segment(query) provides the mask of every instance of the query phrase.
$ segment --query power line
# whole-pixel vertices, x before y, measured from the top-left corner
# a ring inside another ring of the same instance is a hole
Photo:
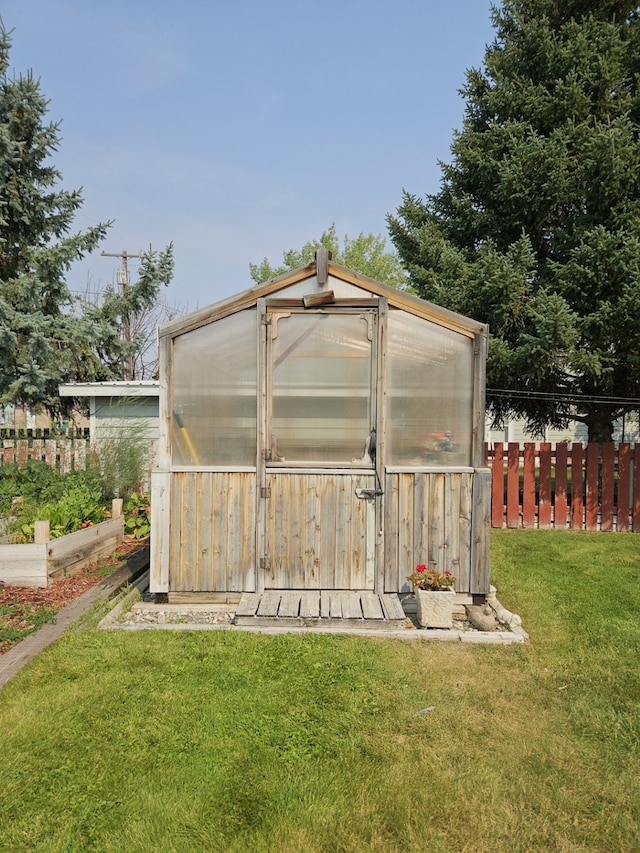
[[[617,406],[640,407],[640,398],[572,394],[566,393],[539,392],[505,389],[494,389],[486,388],[486,397],[505,397],[523,400],[529,399],[550,402],[560,402],[578,405],[587,403]]]

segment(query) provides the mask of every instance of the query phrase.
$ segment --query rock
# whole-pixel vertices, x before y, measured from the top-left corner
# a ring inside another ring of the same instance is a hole
[[[472,626],[478,630],[487,632],[497,630],[498,623],[493,613],[490,608],[485,608],[474,605],[466,605],[465,607],[468,619]],[[488,609],[489,613],[485,612]]]

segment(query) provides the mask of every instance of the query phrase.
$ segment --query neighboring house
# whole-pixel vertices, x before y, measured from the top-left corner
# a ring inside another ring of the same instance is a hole
[[[159,382],[150,380],[67,384],[59,386],[60,396],[87,399],[89,403],[89,415],[90,441],[93,448],[99,447],[100,442],[110,442],[123,440],[137,441],[144,440],[149,442],[148,466],[143,483],[145,489],[150,488],[150,473],[156,462],[159,427],[158,408]]]
[[[104,439],[113,439],[124,435],[134,427],[136,431],[142,430],[149,439],[155,442],[158,437],[158,412],[159,382],[150,380],[120,381],[64,384],[59,386],[60,396],[88,400],[90,437],[92,442]]]
[[[565,429],[553,428],[547,428],[542,436],[534,436],[526,430],[525,420],[517,419],[507,421],[502,428],[492,428],[490,418],[487,418],[485,426],[485,441],[492,445],[498,442],[506,443],[515,442],[522,444],[526,442],[548,442],[554,445],[563,442],[568,443],[579,442],[586,446],[588,442],[588,429],[584,423],[577,421],[570,422]],[[634,444],[640,440],[637,414],[633,413],[615,422],[613,436],[615,442],[628,442]]]

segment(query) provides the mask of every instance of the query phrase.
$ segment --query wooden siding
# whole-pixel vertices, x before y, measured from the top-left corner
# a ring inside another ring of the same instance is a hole
[[[472,551],[474,560],[481,559],[472,539],[473,480],[476,474],[465,472],[413,472],[387,474],[385,493],[385,592],[411,591],[406,578],[419,563],[426,563],[443,571],[450,570],[457,580],[455,586],[457,592],[475,592],[472,574]],[[488,555],[485,554],[486,574],[488,579]]]
[[[256,527],[256,472],[180,472],[171,474],[170,504],[171,534],[169,538],[169,589],[173,592],[251,591],[255,589],[256,575],[255,533]]]
[[[266,499],[266,546],[267,568],[264,579],[265,589],[373,589],[375,561],[375,502],[356,498],[356,490],[375,488],[374,475],[361,473],[271,472],[266,476],[272,495]]]

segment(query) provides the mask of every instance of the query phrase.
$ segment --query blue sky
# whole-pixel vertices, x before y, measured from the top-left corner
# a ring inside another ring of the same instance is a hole
[[[190,311],[250,287],[249,264],[267,258],[277,264],[286,249],[299,248],[334,222],[339,234],[386,233],[385,216],[399,205],[403,187],[419,195],[438,190],[441,175],[438,160],[448,160],[453,130],[461,126],[464,104],[458,92],[468,67],[478,67],[493,36],[489,0],[394,0],[327,0],[320,4],[291,0],[119,0],[101,3],[84,0],[2,0],[4,27],[14,30],[11,63],[16,72],[33,71],[50,103],[50,119],[61,122],[61,145],[53,161],[63,174],[63,188],[82,188],[85,202],[74,224],[79,229],[111,218],[116,221],[100,250],[74,268],[68,280],[74,290],[114,281],[118,261],[99,254],[175,243],[176,274],[166,295],[169,302]]]

